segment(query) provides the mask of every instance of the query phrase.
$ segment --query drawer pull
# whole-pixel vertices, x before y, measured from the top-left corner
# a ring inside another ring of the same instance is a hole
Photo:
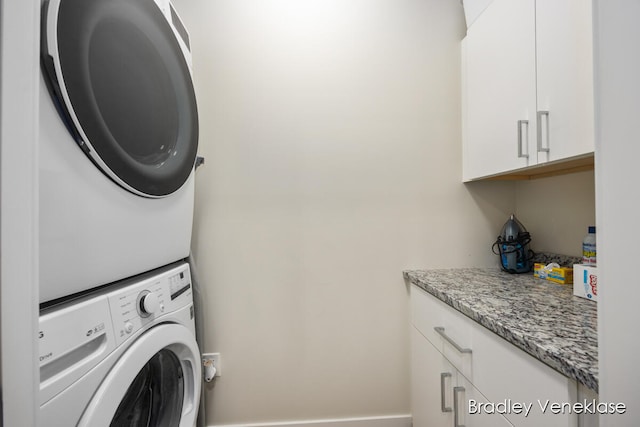
[[[517,124],[517,128],[518,158],[529,158],[528,149],[528,120],[518,120]],[[526,139],[527,151],[525,154],[523,151],[523,128],[525,128],[526,134],[525,133]]]
[[[549,141],[549,111],[537,111],[537,152],[550,152]],[[542,120],[544,116],[546,119],[546,126],[543,127]],[[543,138],[546,142],[546,147],[543,147]]]
[[[448,372],[445,372],[441,373],[441,411],[444,412],[452,412],[452,408],[451,407],[447,407],[445,401],[445,382],[446,378],[451,378],[452,374]]]
[[[472,353],[472,350],[468,348],[463,348],[460,346],[452,339],[445,333],[445,328],[443,327],[434,327],[434,330],[440,335],[455,348],[458,352],[463,353]]]
[[[460,407],[458,401],[458,393],[461,392],[465,392],[465,388],[460,386],[458,386],[453,388],[454,398],[454,427],[465,427],[464,425],[460,424],[459,423],[459,411]]]

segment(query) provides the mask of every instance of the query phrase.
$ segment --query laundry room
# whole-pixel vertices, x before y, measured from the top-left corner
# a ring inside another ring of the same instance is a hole
[[[495,418],[485,421],[458,407],[460,382],[479,378],[478,369],[423,381],[415,360],[413,271],[494,270],[502,277],[533,279],[533,263],[523,275],[500,271],[500,257],[491,249],[506,221],[514,213],[530,233],[532,252],[578,258],[587,226],[597,226],[600,283],[606,283],[598,303],[567,296],[563,303],[552,304],[556,289],[543,297],[552,308],[542,324],[574,323],[559,317],[565,307],[583,308],[581,323],[594,326],[593,345],[583,352],[590,367],[570,373],[507,336],[501,341],[565,387],[567,404],[587,398],[627,406],[626,414],[543,418],[499,416],[504,425],[635,426],[640,418],[640,394],[630,371],[638,345],[623,339],[638,312],[630,295],[634,207],[624,190],[637,146],[628,144],[640,98],[634,71],[640,73],[640,57],[625,44],[640,33],[628,16],[640,11],[636,3],[560,1],[575,13],[578,3],[589,4],[588,79],[591,122],[582,121],[591,143],[585,151],[535,166],[529,150],[523,166],[475,177],[467,177],[469,104],[465,37],[503,0],[45,0],[29,3],[0,0],[1,127],[0,174],[2,418],[5,425],[45,426],[352,427],[423,427],[434,425],[502,425]],[[532,110],[526,120],[509,124],[510,137],[529,130],[534,147],[539,126],[557,119]],[[421,421],[430,404],[415,403],[424,383],[442,421]],[[520,397],[503,383],[495,396],[481,387],[487,401]],[[463,351],[442,359],[456,367],[456,360],[481,360],[479,344],[471,357]],[[489,298],[478,292],[484,306],[514,304],[504,295]],[[487,329],[492,329],[444,296],[442,301]],[[541,9],[544,1],[518,1]],[[502,102],[495,89],[496,116]],[[467,385],[466,402],[474,396]]]

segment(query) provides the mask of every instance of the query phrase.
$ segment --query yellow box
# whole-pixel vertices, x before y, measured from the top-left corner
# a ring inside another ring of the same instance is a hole
[[[573,267],[562,267],[548,266],[544,264],[540,263],[534,263],[534,276],[539,278],[548,280],[556,283],[563,284],[573,284]]]

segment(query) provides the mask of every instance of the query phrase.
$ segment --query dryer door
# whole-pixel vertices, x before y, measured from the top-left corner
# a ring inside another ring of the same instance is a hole
[[[175,324],[162,324],[147,331],[131,345],[115,365],[96,392],[77,426],[95,427],[104,426],[173,427],[193,426],[196,420],[201,388],[201,374],[199,350],[192,333],[186,327]]]
[[[148,197],[163,197],[176,191],[186,182],[194,167],[198,142],[198,116],[191,74],[188,36],[169,0],[45,0],[43,8],[42,51],[43,71],[54,103],[72,136],[97,167],[118,184],[136,194]]]

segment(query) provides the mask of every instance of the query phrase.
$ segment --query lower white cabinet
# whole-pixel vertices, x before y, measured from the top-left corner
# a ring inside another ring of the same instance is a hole
[[[519,427],[568,427],[597,426],[592,416],[589,420],[568,411],[555,412],[553,405],[572,404],[581,400],[577,382],[559,373],[418,287],[411,284],[412,328],[412,408],[414,427],[466,427],[487,426],[496,427],[513,425]]]
[[[413,427],[506,427],[512,425],[501,414],[469,414],[469,403],[474,402],[479,404],[488,402],[480,393],[416,328],[412,326],[412,405]]]

